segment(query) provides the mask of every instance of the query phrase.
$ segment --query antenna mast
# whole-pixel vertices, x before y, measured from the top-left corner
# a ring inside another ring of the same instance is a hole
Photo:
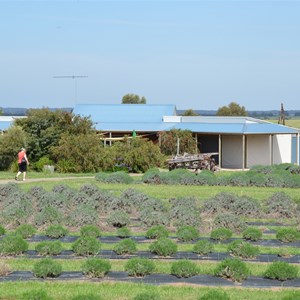
[[[68,75],[64,76],[53,76],[53,78],[57,79],[61,79],[65,78],[70,79],[74,79],[74,88],[75,100],[75,104],[77,104],[77,78],[86,78],[89,76],[83,75]]]
[[[278,121],[278,125],[279,124],[285,125],[285,112],[283,107],[283,103],[281,103],[281,108],[279,117]]]

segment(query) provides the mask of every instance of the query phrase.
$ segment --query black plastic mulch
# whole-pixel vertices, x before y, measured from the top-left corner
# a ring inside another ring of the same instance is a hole
[[[284,243],[276,239],[263,239],[255,242],[252,241],[248,241],[255,245],[274,247],[288,246],[293,247],[300,247],[300,241]],[[77,240],[80,237],[74,236],[68,236],[61,238],[57,239],[53,239],[46,236],[36,235],[26,240],[32,242],[51,241],[58,240],[64,243],[71,243]],[[217,243],[228,244],[236,240],[244,240],[240,238],[231,238],[227,240],[223,241],[216,241],[212,239],[203,237],[189,243],[195,243],[200,240],[207,240],[213,243]],[[121,238],[114,236],[99,237],[100,242],[105,243],[117,243],[123,240]],[[138,243],[149,242],[153,241],[145,237],[139,236],[131,236],[130,238]],[[170,239],[176,240],[176,237],[170,237]],[[176,241],[179,243],[183,243],[184,242]]]
[[[185,259],[203,261],[221,261],[226,258],[232,257],[229,253],[217,252],[213,252],[206,255],[199,255],[195,253],[191,252],[178,251],[175,255],[173,255],[166,257],[157,256],[149,251],[139,251],[134,254],[130,255],[120,255],[116,254],[113,250],[101,250],[97,257],[105,259],[128,259],[136,257],[139,257],[151,259],[177,260],[181,259]],[[243,259],[244,261],[255,262],[264,262],[283,261],[296,264],[300,263],[300,255],[297,255],[285,258],[286,257],[280,257],[275,254],[259,254],[256,258],[250,259]],[[51,257],[59,259],[63,259],[86,258],[83,256],[76,256],[72,250],[64,250],[61,254]],[[28,250],[25,254],[27,258],[44,258],[33,250]]]
[[[129,277],[126,272],[109,272],[103,279],[91,279],[87,277],[81,272],[64,272],[58,277],[45,280],[57,281],[72,280],[89,281],[104,282],[102,281],[130,282],[156,285],[180,283],[184,283],[207,286],[236,286],[258,288],[287,287],[300,287],[300,278],[284,281],[273,280],[255,276],[251,276],[247,279],[240,283],[236,283],[226,279],[209,275],[199,275],[188,278],[178,278],[175,276],[167,274],[154,274],[143,277],[136,278],[134,277]],[[16,271],[6,276],[0,277],[0,282],[17,281],[43,281],[44,279],[34,277],[33,273],[29,271]]]

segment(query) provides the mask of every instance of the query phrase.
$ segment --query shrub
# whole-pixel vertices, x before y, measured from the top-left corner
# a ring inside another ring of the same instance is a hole
[[[107,221],[108,223],[109,224],[115,227],[123,227],[129,225],[130,221],[128,214],[122,211],[116,211],[112,213],[111,213]]]
[[[229,176],[229,181],[230,185],[234,186],[238,186],[242,187],[250,185],[250,180],[248,176],[244,173],[234,173]]]
[[[176,253],[177,251],[177,246],[174,242],[167,238],[161,238],[156,241],[152,243],[149,247],[150,252],[154,253],[160,256],[169,256]]]
[[[128,227],[120,227],[122,228],[118,228],[117,231],[116,235],[121,238],[127,238],[131,235],[131,231],[130,230]]]
[[[11,269],[9,265],[3,262],[0,262],[0,277],[2,276],[6,276],[11,273]]]
[[[140,218],[141,222],[147,226],[153,226],[162,224],[163,225],[167,225],[169,224],[169,220],[168,217],[161,212],[159,211],[155,211],[148,209],[143,209],[140,214]]]
[[[34,235],[36,231],[35,227],[29,224],[22,224],[16,229],[15,234],[22,236],[22,238],[26,239]]]
[[[224,228],[217,228],[211,232],[210,238],[215,240],[222,241],[226,240],[232,237],[232,231],[230,229]]]
[[[129,174],[123,171],[119,171],[119,172],[110,173],[106,173],[102,172],[96,174],[95,179],[98,181],[106,183],[119,183],[128,184],[132,183],[133,179]]]
[[[199,236],[199,232],[195,227],[189,226],[182,226],[184,227],[180,227],[177,231],[177,235],[178,239],[185,242],[190,241],[192,241],[198,238]]]
[[[33,291],[29,291],[22,294],[21,299],[22,300],[52,300],[53,298],[49,296],[48,295],[44,290],[31,290]]]
[[[63,215],[58,209],[51,207],[45,207],[36,215],[35,219],[35,223],[40,226],[44,224],[56,224],[56,225],[61,223],[63,219]]]
[[[79,191],[84,193],[88,195],[89,196],[91,196],[99,191],[98,187],[94,185],[90,184],[85,184],[81,186]]]
[[[247,242],[239,240],[235,240],[237,241],[234,241],[228,245],[228,251],[233,255],[242,258],[254,258],[259,254],[259,250],[258,247],[256,247]]]
[[[60,225],[51,225],[46,229],[45,233],[48,237],[55,238],[60,238],[66,236],[68,234],[68,230],[64,227]]]
[[[5,234],[5,230],[4,226],[0,225],[0,236]]]
[[[82,266],[82,269],[83,273],[89,277],[94,278],[102,278],[110,271],[111,267],[111,265],[109,261],[107,260],[95,258],[90,258],[86,260]]]
[[[159,294],[155,292],[153,292],[147,291],[149,292],[144,292],[136,295],[133,299],[134,300],[161,300],[161,298]]]
[[[267,199],[266,203],[267,207],[266,212],[275,216],[288,218],[293,217],[296,211],[297,206],[295,202],[288,195],[283,192],[277,192]]]
[[[81,237],[75,241],[72,245],[72,248],[75,254],[78,255],[82,256],[89,255],[94,255],[98,254],[99,250],[100,250],[101,246],[100,242],[95,238],[93,237]]]
[[[216,215],[218,216],[214,219],[214,223],[216,227],[221,227],[229,229],[237,233],[239,233],[246,229],[247,226],[246,226],[245,222],[241,221],[239,217],[230,213],[222,213],[224,214]]]
[[[232,259],[229,258],[224,260],[215,268],[214,275],[218,277],[228,278],[234,281],[240,282],[241,281],[247,278],[250,273],[250,272],[246,264],[240,260],[236,258]]]
[[[171,270],[171,274],[174,275],[179,278],[186,278],[194,276],[198,274],[199,272],[197,265],[193,262],[189,260],[180,260],[173,263],[172,262]]]
[[[224,292],[219,290],[210,290],[204,295],[200,297],[199,296],[199,300],[230,300],[229,296]]]
[[[81,227],[80,231],[80,235],[83,237],[94,237],[96,238],[101,236],[101,232],[99,228],[97,226],[93,225],[86,225],[82,227]]]
[[[18,255],[23,253],[28,250],[28,242],[23,239],[22,237],[17,235],[18,236],[7,236],[0,240],[0,255]]]
[[[35,248],[35,249],[39,254],[40,255],[46,256],[49,255],[57,255],[61,253],[63,249],[60,241],[53,241],[55,242],[49,241],[44,241],[39,243],[38,243]]]
[[[113,249],[118,255],[127,254],[132,254],[136,252],[137,250],[136,246],[136,242],[130,239],[124,239],[116,245],[115,245]]]
[[[128,260],[125,266],[125,271],[127,271],[129,276],[140,277],[144,277],[142,276],[148,275],[154,272],[155,268],[155,266],[154,262],[148,259],[142,258],[133,258]]]
[[[161,225],[156,225],[147,230],[146,235],[145,233],[146,238],[151,239],[157,239],[163,237],[168,237],[169,233],[165,226]]]
[[[300,239],[300,232],[295,228],[282,228],[278,230],[276,234],[276,238],[283,242],[294,242]]]
[[[193,252],[202,255],[207,255],[209,253],[213,252],[214,248],[213,244],[206,240],[200,240],[195,244],[193,248]]]
[[[161,184],[160,172],[159,169],[155,168],[150,168],[152,169],[147,170],[142,177],[142,181],[145,183],[152,184]]]
[[[75,210],[70,214],[68,218],[67,223],[72,226],[82,226],[84,225],[97,223],[99,217],[97,212],[93,206],[89,204],[81,204],[78,206],[76,206]]]
[[[57,277],[62,273],[62,269],[61,265],[52,259],[50,258],[44,258],[46,259],[41,259],[40,261],[34,264],[33,271],[34,276],[38,277],[39,278],[45,278],[49,277],[53,278]]]
[[[260,214],[260,206],[258,202],[248,197],[244,196],[240,198],[239,198],[234,202],[230,208],[230,211],[235,214],[241,216],[249,216],[258,217]]]
[[[276,261],[269,265],[263,276],[270,279],[274,279],[278,280],[283,281],[296,278],[298,275],[298,270],[296,266],[291,265],[286,262],[280,261]]]
[[[242,234],[244,239],[254,241],[258,241],[260,238],[261,240],[262,234],[261,230],[257,229],[258,228],[249,227],[248,228],[244,230]]]

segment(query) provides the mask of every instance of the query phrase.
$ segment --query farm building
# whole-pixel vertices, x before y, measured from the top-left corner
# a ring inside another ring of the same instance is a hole
[[[295,163],[299,165],[299,130],[285,126],[247,117],[178,116],[174,105],[125,104],[124,104],[77,104],[72,112],[77,115],[86,116],[90,116],[94,124],[96,129],[104,133],[104,139],[106,144],[111,144],[113,141],[121,139],[126,135],[132,135],[132,132],[136,132],[138,136],[144,136],[154,141],[158,140],[157,132],[164,131],[168,131],[172,129],[189,130],[192,132],[197,142],[198,149],[200,153],[214,152],[219,152],[217,159],[221,168],[240,169],[248,168],[254,165],[269,165],[283,163]]]

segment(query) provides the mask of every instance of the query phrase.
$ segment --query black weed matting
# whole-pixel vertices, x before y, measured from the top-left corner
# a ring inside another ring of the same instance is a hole
[[[181,283],[189,284],[207,286],[229,286],[234,287],[238,286],[243,287],[262,288],[285,287],[300,287],[300,278],[284,281],[273,280],[260,277],[252,276],[240,283],[233,282],[224,278],[216,277],[209,275],[199,275],[188,278],[178,278],[175,276],[167,274],[154,274],[143,277],[131,277],[125,272],[109,272],[104,278],[98,279],[94,278],[92,279],[87,277],[81,272],[63,272],[59,277],[43,279],[35,277],[31,271],[16,271],[6,276],[0,277],[0,282],[29,281],[72,281],[91,281],[102,282],[106,281],[125,282],[141,283],[154,285],[175,284],[183,284]]]
[[[165,257],[159,256],[149,251],[138,251],[134,254],[119,255],[112,250],[101,250],[96,257],[104,259],[127,259],[139,257],[144,258],[152,259],[175,260],[186,259],[200,261],[221,261],[227,258],[232,257],[229,253],[219,252],[213,252],[206,255],[199,255],[195,253],[191,252],[179,251],[175,254],[170,256]],[[284,261],[289,263],[300,264],[300,255],[297,255],[289,257],[281,257],[275,254],[259,254],[256,258],[246,259],[241,260],[252,262],[261,262],[265,263],[277,261]],[[65,250],[60,254],[55,256],[51,256],[52,258],[61,259],[75,259],[86,258],[86,256],[76,256],[72,250]],[[34,250],[28,250],[22,257],[30,258],[34,259],[39,258],[44,258],[40,255]]]

